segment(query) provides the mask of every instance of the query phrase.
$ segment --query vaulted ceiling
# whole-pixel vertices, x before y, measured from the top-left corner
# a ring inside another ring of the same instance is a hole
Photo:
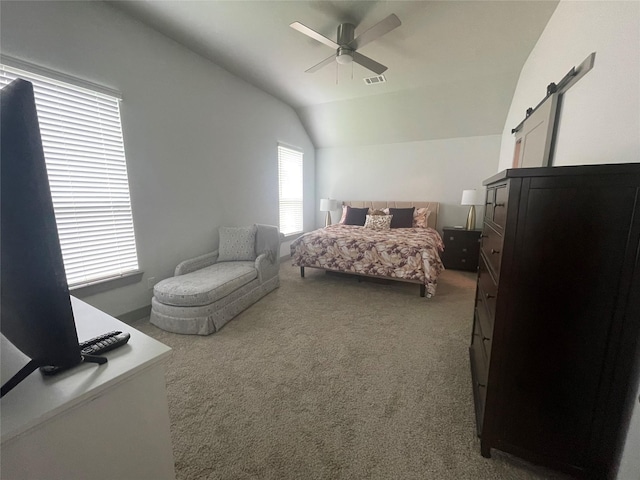
[[[557,1],[285,1],[141,1],[119,0],[109,3],[290,105],[295,109],[317,148],[379,144],[496,134],[502,132],[512,96],[522,67],[557,5]],[[357,51],[388,67],[385,83],[367,85],[362,79],[376,75],[358,64],[340,65],[334,62],[314,73],[304,73],[307,69],[331,55],[334,50],[290,28],[289,24],[298,21],[334,41],[339,23],[354,23],[357,36],[393,12],[403,24]]]

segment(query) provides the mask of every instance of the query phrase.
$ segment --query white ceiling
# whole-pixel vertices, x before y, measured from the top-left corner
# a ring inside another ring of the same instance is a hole
[[[296,110],[317,148],[379,144],[496,134],[501,133],[521,68],[557,5],[557,1],[298,1],[144,1],[117,0],[110,3],[247,81],[281,99]],[[356,24],[356,36],[394,12],[402,22],[401,26],[363,47],[359,52],[387,66],[385,84],[365,85],[363,78],[376,75],[358,64],[337,66],[336,62],[311,75],[304,71],[332,54],[332,49],[289,27],[290,22],[298,21],[335,41],[337,24],[347,22]]]

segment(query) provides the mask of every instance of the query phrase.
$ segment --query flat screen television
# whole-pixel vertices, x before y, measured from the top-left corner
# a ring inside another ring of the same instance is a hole
[[[51,366],[68,369],[82,361],[57,230],[40,133],[32,84],[19,78],[0,90],[1,103],[0,108],[1,125],[0,134],[0,298],[0,329],[3,336],[32,360],[1,387],[3,396],[38,367]]]

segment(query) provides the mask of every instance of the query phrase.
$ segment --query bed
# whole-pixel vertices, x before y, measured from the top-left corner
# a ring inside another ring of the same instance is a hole
[[[422,212],[426,209],[429,213],[421,227],[376,229],[358,225],[336,224],[304,234],[291,243],[292,266],[299,266],[302,278],[306,267],[322,269],[328,271],[418,284],[420,288],[420,296],[430,298],[435,294],[438,276],[444,268],[439,256],[444,247],[440,236],[435,229],[437,219],[439,204],[435,202],[351,202],[343,202],[343,208],[368,209],[368,213],[392,212],[413,207]]]

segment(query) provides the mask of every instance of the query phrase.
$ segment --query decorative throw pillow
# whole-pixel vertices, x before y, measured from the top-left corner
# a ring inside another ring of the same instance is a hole
[[[413,224],[413,217],[415,206],[410,208],[389,208],[389,214],[393,216],[390,227],[393,228],[411,228]]]
[[[369,228],[375,230],[386,230],[390,229],[390,225],[392,220],[392,215],[367,215],[364,227]]]
[[[382,210],[371,210],[369,213],[369,215],[388,215],[388,213],[387,213]]]
[[[346,205],[342,205],[342,213],[341,218],[339,222],[339,224],[344,224],[346,218],[347,212],[347,207]]]
[[[428,208],[418,208],[414,210],[413,221],[413,228],[427,228],[427,222],[431,212]]]
[[[256,229],[256,225],[244,227],[219,227],[219,253],[218,262],[231,261],[250,261],[256,259],[255,245]]]
[[[346,225],[355,225],[364,226],[369,209],[365,207],[366,208],[356,208],[347,206],[347,211],[345,219],[343,223]]]

